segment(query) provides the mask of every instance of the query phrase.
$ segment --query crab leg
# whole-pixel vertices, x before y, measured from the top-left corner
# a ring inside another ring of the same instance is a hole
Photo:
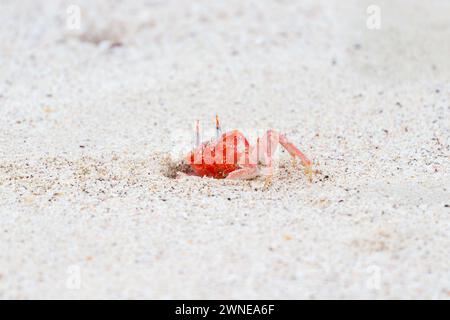
[[[312,164],[311,160],[308,159],[293,143],[288,140],[284,134],[280,134],[279,137],[279,141],[280,143],[292,156],[300,158],[304,167],[310,167]]]
[[[251,163],[242,165],[242,168],[232,172],[227,177],[227,179],[251,179],[259,175],[263,175],[266,176],[265,187],[269,186],[271,183],[274,170],[273,165],[273,156],[279,143],[288,151],[291,156],[300,158],[303,166],[305,167],[305,172],[311,181],[312,177],[312,168],[311,170],[312,163],[293,143],[288,140],[284,134],[280,134],[274,130],[268,130],[264,136],[260,139],[258,137],[256,148],[251,148],[250,157]],[[259,162],[265,166],[261,171],[258,167]]]
[[[293,143],[288,140],[284,134],[281,134],[279,138],[280,138],[279,142],[294,158],[295,160],[295,157],[299,157],[301,160],[302,164],[305,168],[305,173],[308,177],[310,182],[312,181],[312,161],[305,156]]]

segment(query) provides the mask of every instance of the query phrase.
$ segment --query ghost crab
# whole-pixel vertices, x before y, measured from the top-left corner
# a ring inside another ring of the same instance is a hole
[[[272,130],[268,130],[262,137],[257,139],[255,146],[250,145],[243,133],[237,130],[233,130],[222,134],[218,116],[216,116],[216,139],[200,143],[200,135],[199,122],[196,123],[196,148],[185,157],[184,162],[190,169],[192,175],[204,177],[210,177],[218,179],[239,179],[248,180],[262,175],[266,176],[266,186],[270,184],[274,170],[274,161],[272,157],[276,149],[279,142],[294,159],[299,158],[310,181],[312,180],[312,161],[307,158],[293,143],[288,140],[285,134]]]

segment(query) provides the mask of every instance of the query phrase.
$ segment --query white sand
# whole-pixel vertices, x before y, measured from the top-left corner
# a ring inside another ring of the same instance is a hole
[[[442,0],[420,1],[209,1],[132,1],[127,5],[96,1],[9,1],[0,2],[0,265],[0,298],[450,298],[450,148],[450,2]],[[270,190],[262,190],[263,180],[233,182],[187,177],[173,180],[163,175],[166,155],[176,148],[176,134],[188,132],[197,117],[208,127],[216,111],[227,128],[277,128],[287,133],[316,163],[319,173],[311,185],[282,153],[280,171]],[[81,31],[66,29],[66,9],[69,3],[77,3],[82,9]],[[381,31],[366,28],[366,7],[374,2],[382,8]]]

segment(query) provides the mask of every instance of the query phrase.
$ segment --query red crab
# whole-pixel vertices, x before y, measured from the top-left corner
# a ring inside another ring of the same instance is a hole
[[[312,162],[291,142],[287,139],[285,134],[281,134],[274,130],[268,130],[262,138],[258,138],[255,146],[251,146],[245,136],[239,130],[234,130],[221,134],[221,130],[218,117],[216,115],[216,140],[200,143],[200,134],[198,120],[196,127],[196,141],[197,147],[188,154],[185,159],[192,170],[193,175],[212,177],[218,179],[251,179],[261,175],[267,176],[266,183],[270,183],[273,172],[273,161],[272,157],[279,142],[288,152],[291,156],[300,158],[302,164],[305,168],[305,172],[311,181],[312,175]]]

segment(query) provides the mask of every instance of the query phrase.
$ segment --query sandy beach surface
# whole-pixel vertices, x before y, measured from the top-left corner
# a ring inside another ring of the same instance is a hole
[[[0,3],[0,247],[0,299],[57,298],[247,299],[396,298],[450,299],[450,1],[359,1],[355,0],[213,1],[19,1],[5,0]],[[277,173],[270,188],[264,189],[264,177],[245,182],[183,176],[174,179],[167,174],[172,163],[190,149],[194,123],[198,118],[205,129],[205,140],[217,112],[225,128],[261,132],[272,127],[285,133],[314,161],[317,172],[311,184],[298,165],[292,164],[287,152],[279,152]],[[380,29],[368,27],[368,6],[375,4],[380,10]]]

